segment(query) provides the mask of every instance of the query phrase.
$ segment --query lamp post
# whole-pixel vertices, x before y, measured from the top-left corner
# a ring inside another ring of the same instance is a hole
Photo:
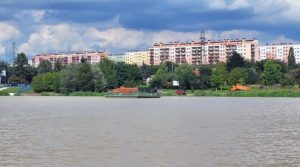
[[[4,76],[5,78],[5,84],[6,86],[6,70],[3,68],[0,69],[1,70],[0,73],[1,71],[0,76],[0,85],[2,82],[2,76]]]

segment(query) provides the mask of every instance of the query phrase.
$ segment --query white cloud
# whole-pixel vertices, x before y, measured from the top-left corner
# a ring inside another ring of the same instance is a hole
[[[17,13],[13,16],[19,19],[21,19],[32,18],[34,22],[41,22],[41,21],[45,16],[47,13],[51,13],[54,11],[50,10],[26,10],[22,11],[18,13]]]
[[[41,26],[37,33],[36,31],[30,35],[28,41],[20,45],[19,50],[21,52],[23,52],[31,54],[35,54],[38,52],[62,51],[79,50],[85,50],[90,48],[86,45],[88,44],[83,41],[80,31],[74,26],[72,26],[68,24],[60,24],[56,25],[45,25]]]
[[[143,41],[144,34],[142,31],[125,29],[126,28],[110,28],[102,31],[92,27],[93,28],[88,28],[87,33],[86,31],[85,37],[92,40],[93,42],[97,43],[98,46],[103,47],[112,47],[127,48],[131,48],[138,47]]]
[[[300,22],[299,15],[300,17],[300,1],[298,0],[287,0],[288,4],[289,2],[290,8],[291,9],[284,11],[282,15],[287,18],[296,22]]]
[[[4,22],[0,22],[0,42],[4,42],[8,40],[15,39],[13,38],[18,38],[20,35],[21,34],[19,30],[14,26],[10,24]]]
[[[278,37],[273,41],[272,40],[271,44],[275,44],[286,43],[292,43],[296,44],[300,43],[300,41],[298,41],[291,39],[288,38],[283,35],[282,35]]]
[[[5,52],[5,47],[4,46],[0,44],[0,55],[3,55]]]
[[[245,8],[249,7],[250,4],[249,4],[248,0],[236,0],[234,1],[230,4],[229,4],[227,8],[231,10],[240,9],[241,8]]]
[[[28,53],[26,54],[32,55],[45,52],[66,51],[76,51],[89,50],[102,49],[114,52],[122,52],[137,49],[146,49],[156,43],[161,42],[182,41],[180,42],[189,41],[195,41],[199,40],[200,32],[189,32],[163,31],[159,31],[155,32],[151,31],[145,31],[128,29],[120,27],[114,28],[109,28],[101,30],[94,27],[87,27],[79,25],[67,24],[59,24],[55,25],[44,25],[39,28],[37,32],[32,33],[29,37],[28,41],[20,45],[18,51]],[[211,39],[238,38],[251,38],[260,34],[256,31],[237,30],[222,32],[216,31],[207,31],[207,39]]]

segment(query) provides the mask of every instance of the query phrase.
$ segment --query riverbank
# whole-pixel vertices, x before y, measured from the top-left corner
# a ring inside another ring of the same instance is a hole
[[[197,90],[191,91],[193,90],[187,90],[187,92],[185,96],[192,97],[300,97],[300,89],[298,88],[287,88],[273,87],[265,88],[253,87],[251,91],[239,91],[231,92],[231,91],[227,89],[223,90]],[[1,91],[0,92],[0,96],[9,96],[9,93],[16,93],[17,96],[66,96],[66,95],[58,93],[50,92],[48,92],[36,93],[31,90],[29,90],[19,94],[15,92],[17,92],[18,88],[14,87]],[[99,93],[95,92],[86,92],[80,91],[78,92],[73,92],[68,95],[67,96],[100,96],[104,97],[106,93],[106,92]],[[176,94],[176,89],[162,89],[160,91],[163,97],[164,96],[179,96],[177,95]]]

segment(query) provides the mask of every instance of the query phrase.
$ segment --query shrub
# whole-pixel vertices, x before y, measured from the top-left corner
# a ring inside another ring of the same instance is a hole
[[[60,77],[59,73],[49,72],[51,73],[47,73],[39,75],[33,78],[32,84],[33,90],[33,91],[38,93],[43,92],[59,92],[59,89]]]

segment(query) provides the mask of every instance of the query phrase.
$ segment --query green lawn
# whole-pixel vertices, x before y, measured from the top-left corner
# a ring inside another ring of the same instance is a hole
[[[300,97],[300,89],[298,88],[263,88],[261,89],[257,87],[253,87],[252,91],[238,91],[232,92],[229,90],[222,90],[224,91],[218,90],[219,91],[213,90],[196,90],[192,91],[188,90],[187,93],[188,96],[206,96],[225,97]],[[176,96],[176,90],[174,89],[163,89],[162,91],[162,95],[165,96]]]
[[[18,89],[18,87],[13,87],[0,91],[0,96],[9,96],[9,93],[16,93]]]

